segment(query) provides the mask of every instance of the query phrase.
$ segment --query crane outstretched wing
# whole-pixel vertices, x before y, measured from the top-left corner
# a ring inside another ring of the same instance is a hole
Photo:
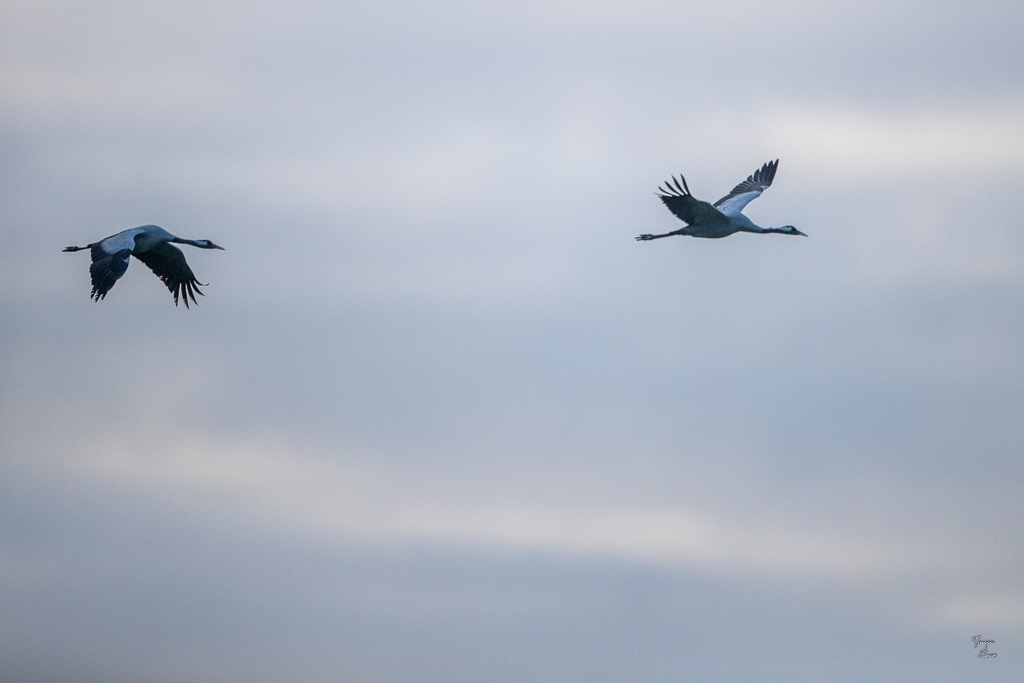
[[[671,182],[665,181],[666,190],[659,185],[660,198],[669,210],[677,217],[689,225],[693,225],[697,223],[711,223],[727,221],[726,217],[716,208],[707,202],[695,199],[689,192],[685,179],[680,175],[682,183],[673,176]]]
[[[196,304],[195,294],[204,295],[199,289],[200,284],[196,279],[186,260],[184,253],[176,247],[166,242],[144,252],[134,255],[151,269],[164,283],[173,295],[176,306],[180,297],[188,309],[190,299]]]
[[[772,184],[778,165],[778,160],[765,164],[751,175],[744,181],[735,186],[730,193],[715,202],[714,206],[725,215],[738,215],[748,203],[759,196]]]
[[[103,248],[102,243],[97,243],[91,247],[91,260],[90,271],[92,286],[90,297],[97,302],[104,298],[116,282],[127,270],[131,254],[131,249],[121,249],[111,252]]]

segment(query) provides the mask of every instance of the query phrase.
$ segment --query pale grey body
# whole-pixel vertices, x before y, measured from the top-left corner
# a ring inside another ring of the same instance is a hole
[[[742,213],[742,209],[771,185],[778,165],[777,160],[765,164],[757,171],[735,187],[730,193],[713,204],[696,199],[690,194],[684,177],[680,176],[682,184],[673,177],[671,183],[665,183],[669,189],[657,188],[662,192],[659,196],[672,213],[686,223],[686,227],[664,234],[642,234],[635,238],[641,242],[676,235],[686,235],[711,239],[726,237],[737,232],[766,233],[776,233],[807,236],[792,226],[773,227],[765,228],[758,226]]]
[[[92,284],[91,297],[98,301],[103,299],[119,278],[126,272],[131,256],[135,257],[147,265],[164,283],[172,293],[176,306],[180,297],[188,308],[190,299],[196,304],[195,294],[203,295],[199,288],[200,284],[188,264],[182,251],[171,243],[186,244],[205,249],[224,249],[208,240],[192,240],[180,238],[155,225],[146,225],[122,231],[85,247],[66,247],[64,252],[74,252],[86,249],[91,249],[92,262],[90,269]]]

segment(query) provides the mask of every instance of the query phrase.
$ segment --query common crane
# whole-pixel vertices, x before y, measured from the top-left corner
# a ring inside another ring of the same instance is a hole
[[[92,262],[90,268],[92,287],[90,297],[98,301],[103,299],[116,282],[126,271],[132,255],[144,263],[159,277],[172,293],[176,306],[180,296],[185,305],[189,308],[189,298],[196,304],[195,294],[203,295],[198,286],[207,286],[198,282],[186,261],[184,253],[170,243],[187,244],[204,249],[224,249],[208,240],[192,240],[180,238],[155,225],[146,225],[122,231],[85,247],[72,246],[65,248],[63,252],[74,252],[90,248]]]
[[[707,238],[722,238],[738,232],[773,233],[808,236],[792,226],[773,228],[763,228],[756,225],[742,213],[742,209],[772,184],[778,164],[778,160],[765,164],[744,181],[735,186],[731,192],[717,201],[713,205],[695,198],[689,192],[685,179],[680,174],[681,183],[672,176],[672,183],[666,182],[668,189],[659,188],[661,200],[673,214],[687,224],[685,228],[662,234],[644,234],[637,236],[635,240],[646,241],[676,235],[684,235]]]

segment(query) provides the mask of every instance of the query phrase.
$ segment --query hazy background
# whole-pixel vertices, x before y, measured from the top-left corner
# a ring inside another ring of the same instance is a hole
[[[1024,653],[1024,222],[1024,5],[1019,2],[641,2],[26,2],[0,2],[0,682],[688,682],[1020,681]],[[89,302],[88,255],[59,252],[145,222],[226,246],[224,253],[183,248],[207,295],[188,311],[137,261],[102,303]],[[715,200],[769,159],[779,158],[775,185],[746,211],[760,225],[795,225],[811,237],[737,235],[725,240],[632,241],[680,225],[653,195],[658,184],[682,170],[697,197]],[[997,659],[979,660],[970,636],[992,638]]]

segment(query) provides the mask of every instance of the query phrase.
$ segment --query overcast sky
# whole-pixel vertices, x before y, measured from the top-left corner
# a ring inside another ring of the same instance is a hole
[[[1007,1],[717,2],[530,0],[511,2],[44,2],[0,1],[0,680],[4,683],[367,682],[449,683],[1018,681],[1024,668],[1024,192],[1024,3]],[[225,252],[183,248],[207,295],[188,311],[137,261],[101,303],[89,301],[88,255],[59,251],[146,223],[225,246]],[[759,225],[794,225],[810,237],[739,234],[724,240],[632,240],[681,226],[653,194],[669,175],[684,172],[696,197],[712,201],[773,158],[781,159],[774,185],[745,211]],[[970,637],[981,634],[999,657],[979,660]]]

